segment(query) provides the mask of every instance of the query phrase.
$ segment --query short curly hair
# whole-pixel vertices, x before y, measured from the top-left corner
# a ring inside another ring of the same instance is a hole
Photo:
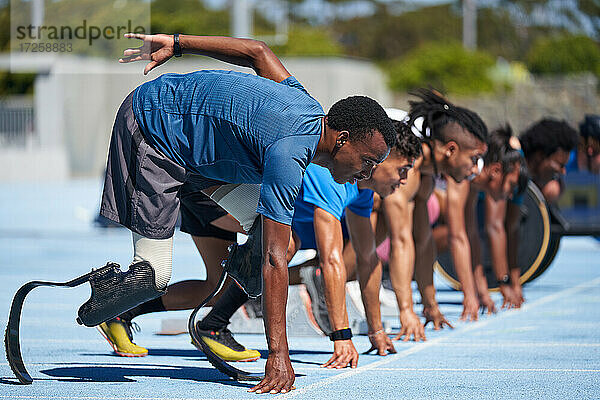
[[[579,125],[581,137],[586,138],[593,138],[600,141],[600,115],[596,115],[586,114],[584,120]]]
[[[549,118],[544,118],[534,124],[519,136],[522,148],[526,158],[530,158],[535,152],[541,151],[546,157],[561,149],[567,152],[571,151],[577,146],[579,133],[565,121]]]
[[[327,115],[327,125],[332,129],[339,131],[349,131],[349,141],[363,141],[372,136],[377,130],[381,133],[388,147],[391,148],[395,145],[396,139],[396,131],[392,122],[381,105],[371,98],[364,96],[351,96],[336,102],[330,109]]]
[[[397,135],[396,143],[394,149],[396,152],[410,160],[418,158],[422,152],[422,145],[421,141],[411,130],[409,126],[406,122],[393,120],[394,125],[396,129]]]

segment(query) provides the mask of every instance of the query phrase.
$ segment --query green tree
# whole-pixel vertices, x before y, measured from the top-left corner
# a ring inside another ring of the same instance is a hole
[[[430,86],[454,94],[466,94],[492,91],[494,87],[492,81],[488,75],[488,71],[494,64],[493,58],[486,53],[480,51],[472,52],[465,50],[459,42],[454,42],[449,44],[439,43],[432,43],[424,45],[408,53],[400,59],[384,64],[384,68],[388,74],[390,87],[394,90],[403,91],[425,86]]]
[[[7,71],[0,71],[0,97],[16,94],[33,94],[33,85],[35,78],[35,74],[14,74]]]
[[[347,53],[351,55],[381,61],[394,59],[400,57],[410,50],[428,42],[441,42],[461,39],[461,19],[457,9],[451,5],[443,5],[423,8],[396,15],[391,14],[385,5],[378,4],[375,14],[369,17],[355,18],[345,21],[340,21],[335,24],[335,30]]]
[[[525,25],[517,21],[513,15],[505,8],[498,8],[486,7],[478,10],[478,25],[477,34],[478,48],[482,49],[498,57],[502,57],[508,60],[517,60],[524,61],[531,44],[541,37],[546,37],[556,32],[562,32],[564,30],[546,26]]]
[[[7,4],[6,6],[0,9],[0,51],[4,52],[9,50],[10,38],[10,9]]]
[[[514,16],[520,21],[522,25],[544,27],[552,27],[556,29],[568,30],[571,32],[583,33],[598,38],[600,33],[600,1],[596,0],[563,0],[559,1],[553,0],[499,0],[495,7],[499,9],[506,8],[510,8]]]
[[[527,64],[531,72],[539,74],[564,74],[584,72],[588,71],[593,73],[600,77],[600,47],[597,42],[588,37],[580,35],[563,35],[563,36],[541,39],[536,42],[532,47],[527,57]]]
[[[151,3],[151,33],[174,33],[178,32],[182,33],[198,35],[229,35],[230,19],[228,10],[213,10],[206,8],[201,0],[177,0],[176,3],[171,0],[153,0]]]
[[[289,31],[287,43],[283,45],[279,45],[271,46],[274,52],[279,56],[335,56],[343,54],[343,47],[333,39],[330,33],[324,27],[314,27],[299,25],[295,25]]]

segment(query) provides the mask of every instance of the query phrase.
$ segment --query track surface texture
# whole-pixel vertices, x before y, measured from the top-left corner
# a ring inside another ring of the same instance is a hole
[[[24,306],[21,329],[23,358],[35,381],[29,386],[18,386],[7,363],[0,363],[0,399],[144,399],[236,399],[270,397],[309,399],[496,399],[501,398],[600,399],[600,244],[591,238],[565,238],[554,263],[544,275],[525,288],[526,305],[518,311],[503,311],[474,323],[459,323],[462,296],[437,280],[439,303],[455,329],[436,332],[428,326],[426,343],[395,343],[398,354],[390,356],[361,355],[358,369],[328,370],[318,366],[329,358],[332,345],[326,337],[295,337],[291,326],[289,340],[297,390],[284,395],[261,395],[246,393],[251,384],[232,381],[211,367],[202,353],[192,346],[187,335],[166,337],[154,335],[166,314],[147,315],[136,319],[142,330],[134,336],[137,343],[150,349],[145,358],[124,358],[113,355],[108,345],[95,329],[78,326],[75,322],[77,308],[89,297],[89,285],[71,289],[39,288],[30,294]],[[12,295],[24,283],[33,279],[65,281],[111,261],[127,264],[131,256],[131,237],[125,229],[94,229],[90,221],[96,213],[100,189],[98,181],[72,181],[59,183],[0,185],[0,323],[5,327]],[[175,237],[173,281],[204,276],[203,267],[190,238],[178,232]],[[261,350],[264,357],[255,363],[244,363],[243,368],[258,372],[265,366],[266,344],[263,336],[246,334],[236,336],[246,346]],[[354,339],[359,353],[369,348],[367,337],[359,336]],[[189,312],[172,312],[168,318],[186,318]],[[398,318],[390,318],[394,332],[398,330]],[[497,305],[501,305],[500,296],[494,294]]]

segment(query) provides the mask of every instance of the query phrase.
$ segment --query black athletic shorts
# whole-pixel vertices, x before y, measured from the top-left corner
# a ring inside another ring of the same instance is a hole
[[[195,236],[204,237],[212,237],[235,242],[238,234],[216,227],[210,223],[228,213],[207,196],[200,191],[199,187],[194,182],[194,178],[190,177],[180,190],[181,231]]]

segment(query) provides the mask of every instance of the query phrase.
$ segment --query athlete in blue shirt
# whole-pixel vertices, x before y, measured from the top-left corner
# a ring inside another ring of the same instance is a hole
[[[188,171],[196,173],[208,179],[230,183],[262,183],[258,212],[275,221],[290,225],[293,213],[293,202],[301,182],[303,171],[314,156],[320,139],[324,112],[318,102],[312,98],[294,77],[289,76],[278,83],[265,78],[232,71],[198,71],[188,74],[165,74],[154,80],[141,85],[134,91],[133,106],[136,119],[150,144]]]
[[[299,248],[317,249],[319,258],[310,262],[308,267],[297,266],[289,268],[290,284],[307,283],[313,305],[325,297],[327,306],[323,313],[309,309],[325,333],[347,332],[348,320],[345,305],[345,281],[357,270],[361,286],[372,346],[381,355],[394,351],[393,345],[382,329],[379,302],[379,290],[381,279],[381,266],[375,252],[375,240],[370,220],[374,191],[383,196],[387,196],[406,180],[407,173],[420,153],[421,143],[404,125],[398,124],[398,141],[387,159],[375,168],[370,178],[356,183],[337,184],[327,169],[314,164],[309,165],[305,174],[302,188],[296,202],[292,227],[293,235],[287,254],[288,262]],[[190,185],[186,184],[186,193],[182,198],[182,230],[191,234],[206,264],[208,280],[216,274],[223,252],[215,254],[215,248],[226,248],[235,237],[227,234],[238,229],[236,222],[215,204],[208,203],[202,197],[189,192]],[[119,320],[103,327],[103,333],[118,353],[129,355],[145,355],[147,350],[132,343],[131,335],[124,334],[134,317],[152,312],[193,308],[205,297],[206,281],[190,280],[173,284],[166,295],[141,305],[121,315]],[[237,285],[232,284],[225,291],[207,316],[197,324],[197,331],[201,332],[202,339],[214,352],[227,361],[250,361],[259,357],[259,353],[237,343],[227,328],[231,315],[249,299]],[[358,360],[358,354],[349,336],[334,336],[334,355],[323,365],[331,368],[356,367]],[[344,262],[343,252],[347,241],[342,232],[346,222],[356,255],[356,262]],[[198,215],[213,216],[207,224],[207,217],[196,218],[190,211]],[[322,283],[314,282],[322,277]],[[316,271],[313,265],[320,265]]]
[[[340,222],[345,213],[346,208],[360,216],[370,218],[373,202],[373,191],[369,189],[359,189],[359,185],[350,183],[342,184],[336,184],[328,170],[315,164],[310,164],[306,171],[301,191],[296,201],[292,229],[299,237],[301,241],[301,249],[316,249],[316,245],[313,220],[313,207],[318,207],[332,215]]]
[[[286,253],[289,242],[294,203],[300,189],[304,170],[311,161],[328,168],[336,182],[343,183],[368,178],[372,169],[386,158],[395,140],[395,129],[385,112],[374,100],[358,95],[337,102],[325,116],[318,104],[291,75],[265,44],[254,40],[214,37],[127,34],[126,37],[144,40],[141,48],[125,50],[122,62],[149,60],[144,73],[182,53],[205,55],[254,69],[260,77],[247,74],[216,71],[202,71],[189,74],[168,74],[142,85],[127,97],[120,108],[113,128],[101,211],[102,215],[129,228],[134,235],[134,261],[151,265],[156,285],[156,296],[160,295],[170,279],[171,271],[172,236],[179,206],[178,192],[191,173],[200,177],[196,183],[205,193],[231,205],[230,213],[247,228],[246,222],[257,213],[263,214],[263,265],[265,324],[269,350],[265,378],[251,391],[264,392],[290,391],[295,377],[289,358],[284,317],[285,313],[288,279]],[[253,200],[243,197],[249,183],[262,184],[258,198],[258,207],[248,212],[246,205]]]

